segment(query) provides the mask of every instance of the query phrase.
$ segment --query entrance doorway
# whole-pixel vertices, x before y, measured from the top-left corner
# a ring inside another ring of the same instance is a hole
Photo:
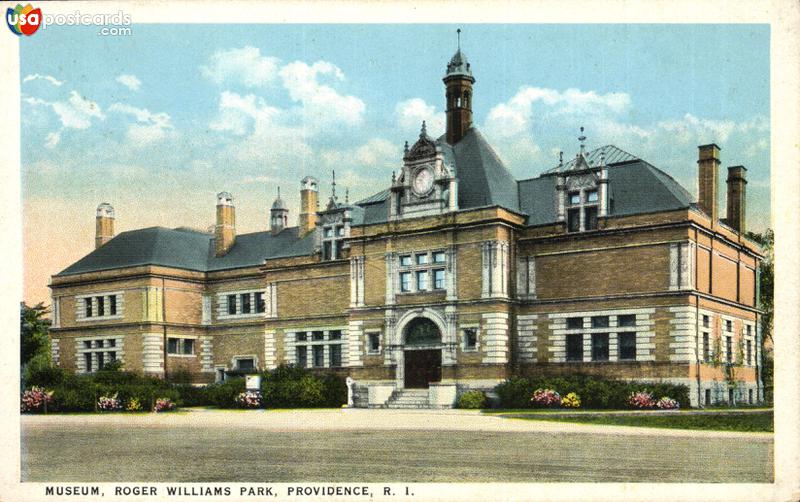
[[[442,350],[441,345],[441,333],[437,325],[429,319],[424,317],[418,317],[409,322],[404,331],[404,344],[406,349],[404,353],[404,387],[409,388],[416,388],[421,389],[428,388],[430,383],[441,381]]]
[[[408,350],[404,352],[404,384],[405,388],[416,388],[421,389],[428,388],[430,383],[441,381],[441,350]]]

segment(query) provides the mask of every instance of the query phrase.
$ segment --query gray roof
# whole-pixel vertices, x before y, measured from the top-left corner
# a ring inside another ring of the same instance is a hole
[[[605,154],[604,160],[607,165],[639,160],[636,156],[624,151],[613,145],[607,145],[589,152],[584,155],[590,167],[599,166],[601,158]],[[577,157],[567,162],[562,166],[556,166],[544,172],[545,174],[569,171],[575,168],[577,164]]]
[[[160,227],[151,227],[121,233],[102,246],[57,274],[61,276],[142,265],[157,265],[203,272],[257,266],[263,263],[264,259],[307,255],[313,252],[314,239],[313,232],[299,239],[297,227],[287,228],[275,235],[265,231],[238,235],[235,244],[227,254],[216,258],[214,251],[214,235],[188,229],[171,229]]]

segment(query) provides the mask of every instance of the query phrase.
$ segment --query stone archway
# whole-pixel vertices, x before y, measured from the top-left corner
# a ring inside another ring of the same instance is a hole
[[[403,329],[402,335],[404,348],[403,353],[403,379],[405,388],[428,388],[429,384],[441,381],[442,351],[442,333],[440,327],[428,317],[419,316],[409,320]]]

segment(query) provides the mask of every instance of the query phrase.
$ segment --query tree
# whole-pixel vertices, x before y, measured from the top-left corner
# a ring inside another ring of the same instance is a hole
[[[21,302],[20,307],[21,359],[21,365],[24,366],[31,362],[35,357],[45,355],[49,356],[49,339],[48,332],[50,321],[44,317],[48,312],[42,302],[30,308],[25,302]]]
[[[761,316],[761,326],[762,332],[761,343],[762,365],[762,379],[765,390],[765,398],[768,402],[772,402],[773,372],[773,359],[772,355],[773,335],[774,289],[774,232],[768,228],[763,234],[748,232],[746,236],[760,245],[764,252],[764,258],[759,265],[759,288],[760,292],[759,299],[759,308],[764,312]]]

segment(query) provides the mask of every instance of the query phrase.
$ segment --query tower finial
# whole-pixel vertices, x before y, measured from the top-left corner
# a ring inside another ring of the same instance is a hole
[[[277,198],[280,199],[280,186],[277,186]]]
[[[426,121],[424,119],[422,122],[420,137],[423,137],[427,135],[426,125]]]
[[[578,138],[580,142],[580,151],[581,155],[585,154],[585,143],[584,143],[587,138],[584,134],[584,127],[582,126],[580,127],[580,131],[581,135]]]
[[[559,167],[562,167],[563,165],[563,151],[559,151]]]
[[[349,187],[346,187],[345,200],[345,204],[348,205],[349,205]]]
[[[332,170],[332,198],[335,202],[336,198],[336,187],[335,174],[335,170]]]
[[[460,52],[460,36],[461,30],[459,27],[457,30],[457,48]]]

